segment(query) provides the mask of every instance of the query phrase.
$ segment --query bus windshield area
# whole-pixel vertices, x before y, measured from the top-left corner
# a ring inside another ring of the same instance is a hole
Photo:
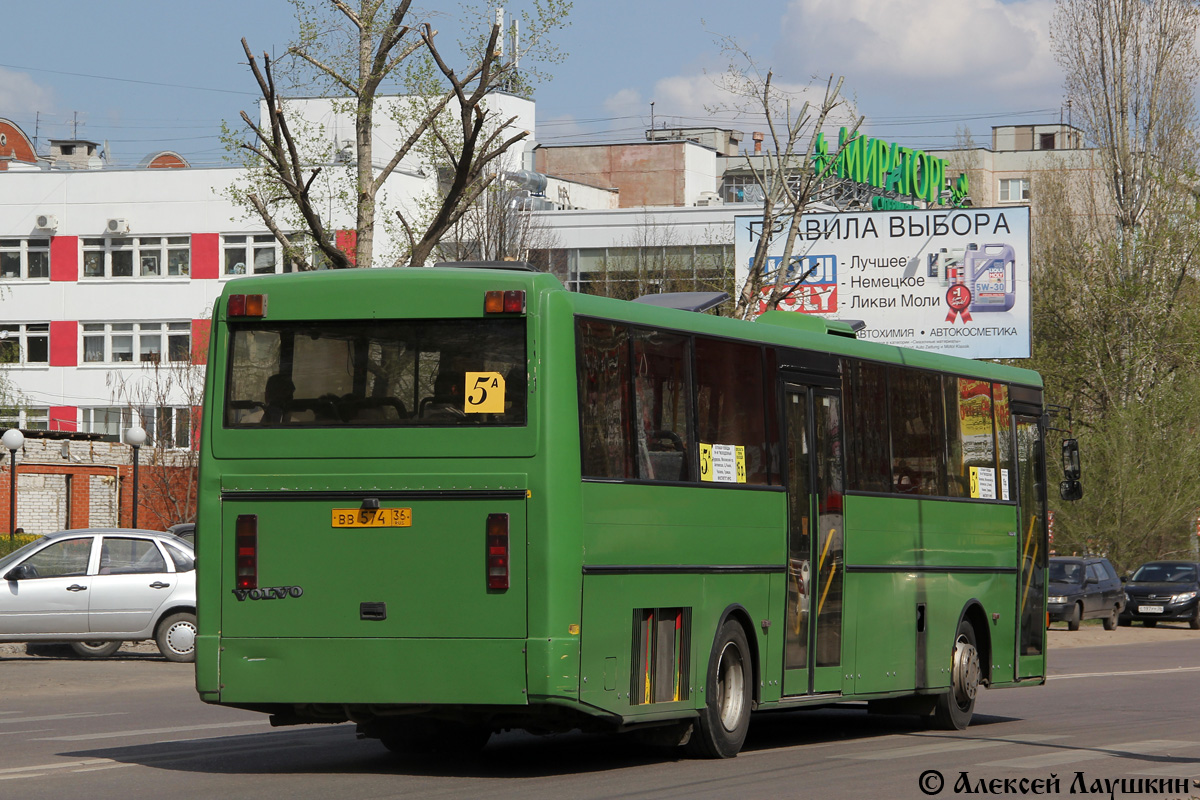
[[[405,426],[459,427],[525,425],[527,391],[524,319],[400,320],[291,322],[230,325],[229,369],[227,373],[224,422],[229,428],[297,427],[382,427]]]

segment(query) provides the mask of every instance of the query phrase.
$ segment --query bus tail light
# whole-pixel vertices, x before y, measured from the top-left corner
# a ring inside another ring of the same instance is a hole
[[[488,590],[507,590],[510,584],[509,569],[509,515],[505,513],[488,514],[486,526],[486,570]]]
[[[257,515],[239,515],[236,520],[235,538],[236,558],[236,589],[257,589]]]
[[[227,310],[228,317],[240,316],[261,318],[265,316],[266,295],[260,294],[245,295],[241,294],[229,295]]]
[[[507,291],[488,291],[485,295],[485,313],[491,314],[496,313],[523,313],[525,309],[526,294],[524,290],[511,290]]]

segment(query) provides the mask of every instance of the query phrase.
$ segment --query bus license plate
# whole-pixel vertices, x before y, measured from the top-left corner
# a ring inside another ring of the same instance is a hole
[[[354,509],[332,509],[332,528],[339,528],[409,527],[412,523],[412,513],[411,508],[383,508],[374,510]]]
[[[1145,606],[1139,605],[1137,608],[1137,612],[1142,614],[1151,613],[1163,613],[1163,607],[1159,606]]]

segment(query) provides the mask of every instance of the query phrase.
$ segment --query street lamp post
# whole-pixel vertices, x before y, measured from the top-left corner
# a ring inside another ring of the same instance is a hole
[[[10,543],[15,539],[16,519],[17,480],[16,453],[23,445],[24,437],[20,430],[13,428],[6,431],[0,439],[4,447],[10,450],[11,458],[10,481]]]
[[[139,478],[138,473],[140,448],[145,442],[147,438],[146,431],[139,426],[135,425],[126,430],[124,437],[125,443],[131,446],[133,451],[133,479],[131,527],[137,528]]]

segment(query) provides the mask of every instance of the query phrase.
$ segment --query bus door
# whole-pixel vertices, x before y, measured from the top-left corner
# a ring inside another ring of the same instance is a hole
[[[1044,444],[1043,433],[1037,417],[1017,414],[1014,418],[1017,438],[1017,468],[1019,473],[1018,550],[1019,582],[1017,595],[1019,630],[1017,639],[1018,679],[1045,676],[1045,635],[1046,625],[1044,592],[1048,554]]]
[[[842,686],[841,654],[842,626],[843,549],[842,498],[843,476],[840,395],[836,380],[803,385],[787,382],[783,392],[789,507],[787,582],[784,646],[784,695],[838,692]]]

